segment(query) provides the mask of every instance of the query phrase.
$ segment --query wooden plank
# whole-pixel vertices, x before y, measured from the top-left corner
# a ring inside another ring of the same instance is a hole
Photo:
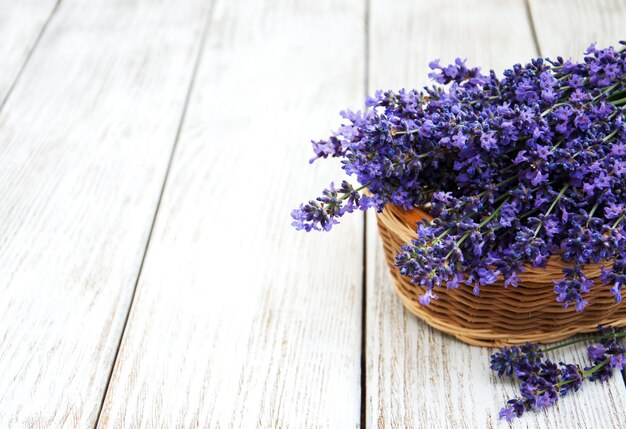
[[[137,427],[260,427],[357,427],[360,421],[360,363],[363,229],[362,217],[357,215],[339,225],[330,235],[297,233],[290,226],[289,212],[302,200],[315,195],[334,177],[342,177],[336,166],[325,162],[309,166],[311,136],[325,137],[339,122],[335,113],[340,107],[362,103],[364,79],[364,2],[340,1],[304,1],[259,3],[221,0],[215,4],[206,46],[187,115],[146,258],[129,321],[98,428]]]
[[[47,23],[57,4],[57,0],[28,0],[17,2],[10,0],[0,0],[0,58],[3,58],[0,62],[0,106],[2,106],[14,83]]]
[[[431,328],[404,310],[394,291],[376,228],[374,214],[368,214],[367,235],[366,411],[366,427],[390,428],[421,427],[499,427],[508,425],[498,421],[498,413],[508,398],[516,396],[514,385],[498,379],[489,369],[489,357],[493,350],[469,346]],[[473,2],[451,1],[438,2],[436,9],[431,3],[407,1],[390,7],[383,0],[372,0],[370,44],[371,89],[424,86],[428,60],[439,58],[446,62],[457,56],[468,58],[469,62],[502,71],[504,67],[530,59],[535,53],[534,44],[523,1],[482,0]],[[606,385],[590,384],[575,395],[563,398],[557,407],[540,413],[530,413],[515,422],[512,427],[543,428],[580,427],[621,427],[625,419],[626,391],[620,376]],[[556,360],[587,362],[579,347],[554,355]]]
[[[591,43],[597,42],[597,47],[616,46],[619,41],[626,39],[625,25],[626,21],[626,3],[622,0],[528,0],[540,50],[543,56],[555,57],[559,55],[565,58],[579,58]]]
[[[110,2],[104,0],[85,3],[66,1],[60,6],[13,91],[0,118],[0,243],[0,427],[13,428],[91,427],[95,425],[140,266],[189,87],[207,11],[207,3],[200,0],[180,4],[139,0]]]

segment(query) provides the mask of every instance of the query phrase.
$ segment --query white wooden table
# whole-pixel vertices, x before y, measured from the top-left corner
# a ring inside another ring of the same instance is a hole
[[[289,210],[340,175],[336,165],[324,161],[309,168],[310,138],[324,138],[339,122],[336,113],[345,106],[360,107],[366,94],[378,89],[426,85],[427,61],[465,56],[470,63],[497,70],[540,54],[580,56],[591,40],[606,46],[626,37],[626,1],[554,0],[442,0],[344,0],[294,1],[218,0],[154,1],[0,0],[0,428],[324,428],[510,427],[496,417],[506,399],[515,395],[515,387],[492,376],[487,366],[492,350],[468,346],[432,329],[404,311],[391,285],[372,215],[353,216],[330,234],[305,235],[290,228]],[[514,428],[626,428],[626,389],[619,375],[608,384],[591,384],[546,412],[530,413],[514,423]],[[561,359],[585,361],[579,348],[561,353]]]

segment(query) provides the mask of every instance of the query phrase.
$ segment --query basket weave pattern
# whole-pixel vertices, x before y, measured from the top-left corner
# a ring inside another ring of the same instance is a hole
[[[401,275],[394,265],[395,257],[403,244],[408,243],[416,237],[416,223],[424,218],[431,219],[429,215],[417,209],[406,211],[398,207],[387,205],[383,212],[377,215],[379,231],[382,238],[386,259],[391,272],[396,290],[408,310],[433,327],[456,337],[465,343],[482,346],[499,346],[523,343],[527,341],[547,343],[564,339],[575,334],[596,331],[597,325],[610,326],[626,326],[626,305],[617,304],[607,285],[603,286],[598,277],[602,271],[600,265],[589,266],[583,271],[596,285],[586,297],[590,301],[583,312],[577,312],[572,305],[565,310],[556,300],[553,279],[561,278],[565,263],[557,256],[550,257],[546,268],[534,268],[527,265],[525,272],[519,274],[520,280],[518,287],[504,288],[501,278],[496,284],[481,287],[479,296],[474,295],[471,286],[462,285],[456,289],[438,288],[434,291],[439,296],[439,300],[432,300],[429,306],[419,305],[418,298],[425,290],[411,283],[407,277]]]

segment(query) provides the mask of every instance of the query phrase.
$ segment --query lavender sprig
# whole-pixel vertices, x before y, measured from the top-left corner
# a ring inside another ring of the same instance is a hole
[[[530,410],[550,407],[556,403],[560,397],[579,390],[583,384],[584,380],[604,382],[612,377],[614,370],[624,370],[626,348],[617,340],[626,336],[626,331],[617,331],[613,328],[605,328],[599,327],[601,334],[591,339],[587,338],[579,339],[542,349],[540,345],[527,343],[523,346],[505,347],[491,356],[491,368],[501,377],[505,376],[520,380],[520,396],[509,400],[504,408],[499,412],[499,418],[504,418],[510,421]],[[558,366],[549,360],[543,360],[546,353],[581,342],[588,342],[592,340],[598,342],[588,346],[586,350],[593,365],[582,368],[577,364],[560,362]]]

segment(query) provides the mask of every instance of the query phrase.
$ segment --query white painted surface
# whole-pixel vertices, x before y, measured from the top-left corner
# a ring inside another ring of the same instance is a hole
[[[619,41],[626,40],[626,1],[619,0],[528,0],[532,18],[534,22],[541,55],[551,57],[561,56],[565,58],[579,58],[591,43],[597,42],[597,47],[616,46]]]
[[[18,2],[11,0],[0,0],[0,106],[2,105],[15,82],[28,57],[45,27],[46,23],[50,17],[58,0],[22,0]]]
[[[25,428],[94,427],[133,290],[185,100],[207,8],[204,1],[188,2],[182,5],[141,1],[129,2],[94,1],[88,4],[66,1],[60,5],[21,76],[0,117],[0,387],[0,428]]]
[[[339,107],[362,102],[364,85],[364,12],[361,2],[331,1],[262,4],[221,0],[214,5],[208,37],[172,169],[145,262],[129,322],[100,421],[99,428],[210,427],[252,428],[355,427],[360,423],[360,378],[363,229],[361,215],[354,216],[329,234],[306,234],[291,229],[289,213],[300,201],[320,191],[339,172],[326,163],[308,167],[311,135],[323,136],[336,124]]]

